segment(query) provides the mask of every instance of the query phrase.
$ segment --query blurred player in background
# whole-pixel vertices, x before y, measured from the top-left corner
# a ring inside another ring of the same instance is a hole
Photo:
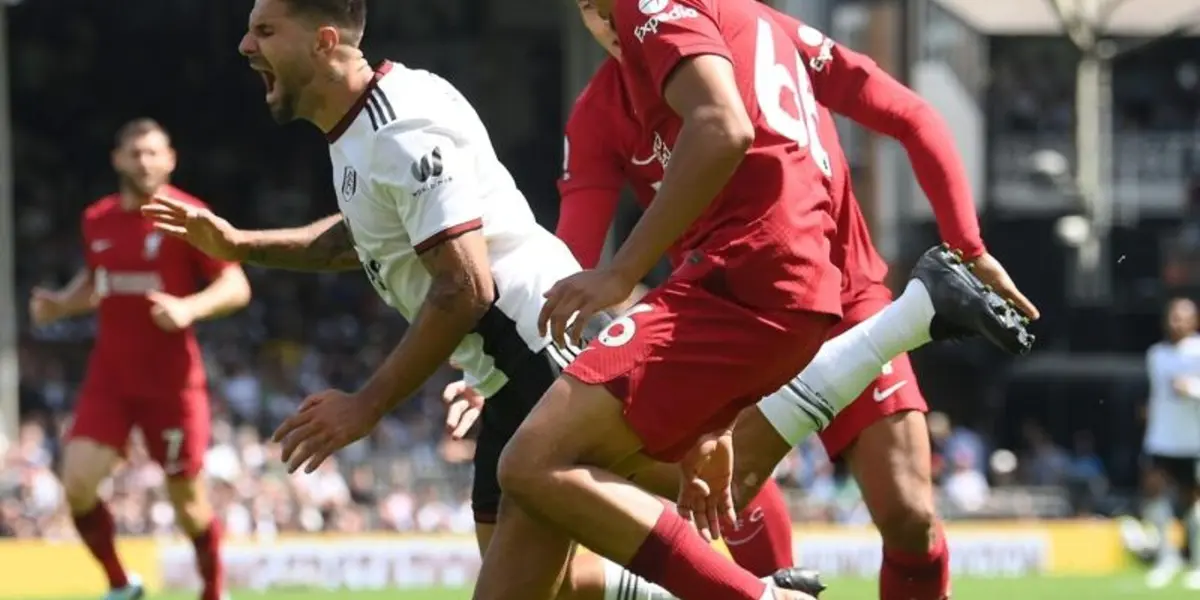
[[[1143,517],[1157,543],[1156,562],[1147,577],[1147,586],[1160,589],[1170,583],[1183,566],[1181,555],[1168,534],[1168,528],[1173,516],[1178,518],[1186,531],[1186,545],[1190,552],[1191,568],[1184,581],[1187,588],[1200,590],[1200,497],[1200,338],[1197,334],[1198,324],[1197,308],[1191,299],[1175,298],[1168,305],[1165,320],[1165,339],[1147,350],[1146,363],[1151,384],[1143,449],[1147,463],[1144,479],[1145,500]]]
[[[203,587],[202,600],[221,599],[220,520],[214,517],[200,474],[210,435],[210,409],[201,354],[191,326],[196,322],[221,316],[246,306],[252,294],[241,266],[208,257],[185,243],[161,234],[138,210],[158,193],[197,207],[202,202],[167,183],[177,163],[167,132],[154,120],[138,119],[120,128],[111,160],[119,179],[119,191],[90,205],[83,214],[82,232],[86,265],[65,288],[55,291],[35,289],[29,307],[36,326],[95,311],[98,319],[97,335],[66,442],[61,475],[76,528],[90,552],[103,568],[110,586],[107,600],[130,600],[145,594],[140,577],[125,571],[116,552],[114,519],[97,494],[98,488],[120,462],[133,428],[139,429],[151,456],[162,466],[167,477],[167,493],[180,528],[193,542]]]

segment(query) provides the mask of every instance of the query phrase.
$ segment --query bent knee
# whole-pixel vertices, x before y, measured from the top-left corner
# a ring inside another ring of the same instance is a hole
[[[886,547],[906,550],[921,551],[928,549],[933,545],[937,520],[936,513],[932,502],[916,501],[912,499],[895,498],[888,506],[877,508],[875,522]]]
[[[499,458],[497,470],[497,479],[504,494],[519,498],[535,493],[539,483],[545,475],[545,467],[544,460],[536,442],[536,430],[522,426],[506,445]]]
[[[70,472],[64,472],[62,481],[66,500],[73,512],[77,513],[91,508],[98,499],[98,489],[100,481],[96,481],[91,477],[81,474],[74,474]]]

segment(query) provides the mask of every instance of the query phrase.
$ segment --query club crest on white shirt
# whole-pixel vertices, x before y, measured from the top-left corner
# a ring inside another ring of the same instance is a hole
[[[351,167],[347,165],[344,169],[341,187],[341,191],[344,201],[349,201],[353,196],[357,189],[357,172]]]

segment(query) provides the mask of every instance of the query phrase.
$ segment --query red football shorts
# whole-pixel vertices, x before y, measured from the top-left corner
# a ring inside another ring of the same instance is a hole
[[[108,391],[101,385],[85,385],[76,405],[68,439],[85,438],[115,449],[124,454],[133,427],[139,428],[145,440],[149,455],[162,466],[168,477],[196,477],[203,470],[203,460],[211,435],[209,399],[206,390],[188,390],[166,394],[153,398],[122,394],[116,390]]]
[[[605,329],[565,371],[585,383],[603,385],[625,404],[625,419],[643,443],[643,453],[661,462],[678,462],[702,435],[727,427],[743,409],[786,383],[812,359],[838,317],[813,312],[752,310],[735,301],[709,291],[694,280],[675,278],[646,295],[641,302]]]
[[[907,354],[901,354],[885,366],[882,373],[850,405],[840,412],[820,435],[823,444],[830,457],[838,457],[867,428],[889,416],[909,411],[928,412],[928,406],[919,388],[915,374]],[[847,307],[844,320],[831,332],[831,338],[882,310],[891,302],[887,296],[863,301],[852,307]]]

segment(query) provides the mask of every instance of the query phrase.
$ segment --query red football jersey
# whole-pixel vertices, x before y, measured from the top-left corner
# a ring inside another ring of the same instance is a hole
[[[151,222],[137,211],[122,208],[119,195],[114,194],[100,199],[85,210],[82,221],[82,231],[86,263],[92,272],[96,292],[99,298],[97,339],[89,361],[88,380],[98,381],[131,395],[159,395],[188,388],[195,389],[205,387],[205,375],[198,345],[192,331],[166,332],[155,325],[150,316],[151,304],[145,295],[151,291],[159,291],[179,297],[191,295],[227,267],[228,263],[209,257],[185,242],[154,230]],[[201,206],[201,201],[175,188],[167,188],[164,193],[175,199]]]
[[[557,233],[587,269],[594,267],[601,251],[624,184],[629,184],[639,205],[644,209],[653,200],[663,174],[662,164],[645,157],[653,157],[653,148],[649,143],[639,147],[641,128],[633,111],[620,63],[611,57],[603,63],[576,101],[567,121],[564,145],[564,171],[557,185],[563,202]],[[849,165],[844,156],[839,152],[831,155],[832,173],[829,189],[833,197],[847,203],[838,232],[839,246],[831,250],[846,257],[841,300],[844,310],[851,310],[860,300],[888,297],[890,293],[884,285],[887,267],[872,244],[869,231],[853,193]],[[829,111],[819,107],[819,138],[833,142],[828,146],[835,150],[840,148],[835,124]],[[670,259],[677,265],[678,249],[674,247]]]
[[[831,196],[832,167],[826,141],[819,138],[819,114],[808,71],[789,34],[754,0],[616,0],[613,16],[623,54],[622,66],[628,71],[633,102],[645,136],[651,140],[652,158],[666,167],[682,122],[661,96],[666,80],[683,58],[707,54],[725,57],[732,63],[739,90],[755,130],[755,140],[734,175],[709,208],[681,238],[681,250],[697,250],[723,266],[728,290],[750,306],[807,310],[841,315],[841,265],[830,260],[842,208]]]

